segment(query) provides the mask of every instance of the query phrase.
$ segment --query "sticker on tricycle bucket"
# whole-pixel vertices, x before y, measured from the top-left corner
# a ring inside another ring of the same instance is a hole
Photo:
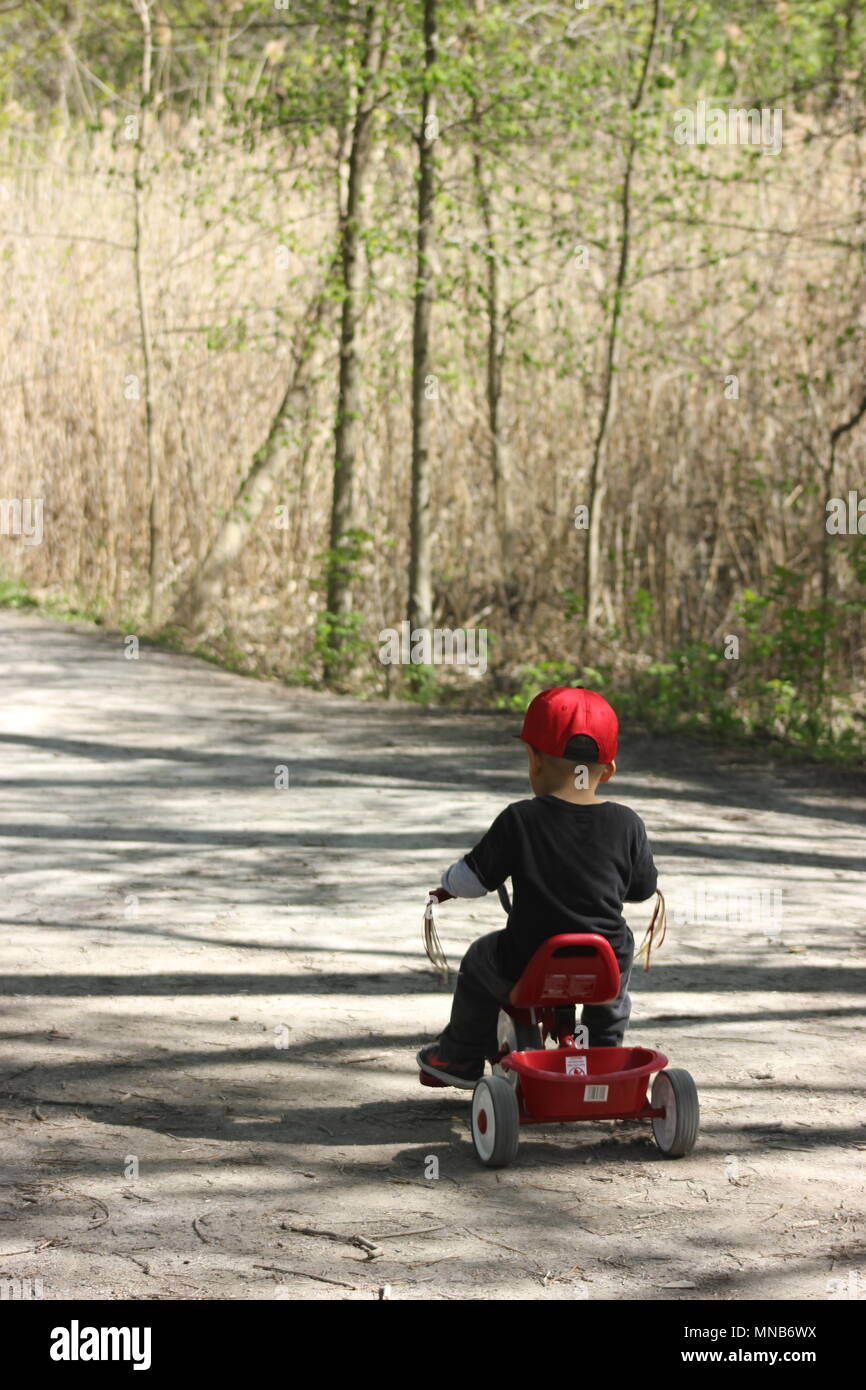
[[[581,1075],[587,1075],[587,1060],[585,1056],[567,1056],[565,1060],[565,1071],[566,1075],[578,1074]]]
[[[608,1085],[587,1085],[584,1091],[584,1100],[588,1102],[605,1102],[608,1098]]]

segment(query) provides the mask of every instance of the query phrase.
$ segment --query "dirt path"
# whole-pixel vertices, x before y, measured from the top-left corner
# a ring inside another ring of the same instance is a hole
[[[515,721],[362,703],[241,679],[197,661],[143,648],[138,661],[123,659],[123,638],[0,612],[3,872],[0,1278],[42,1279],[45,1298],[371,1298],[385,1285],[396,1298],[866,1299],[862,1002],[866,975],[865,782],[690,746],[672,755],[648,739],[624,738],[615,793],[646,819],[674,917],[687,913],[696,888],[782,890],[782,932],[747,923],[673,924],[650,973],[636,975],[630,1040],[658,1047],[697,1078],[704,1112],[700,1147],[685,1161],[661,1160],[646,1126],[602,1124],[525,1131],[516,1165],[499,1173],[480,1169],[472,1153],[466,1096],[419,1088],[412,1054],[446,1020],[448,997],[425,968],[418,927],[424,891],[506,802],[527,794],[518,746],[501,736]],[[472,937],[501,924],[493,898],[442,909],[443,938],[453,962]],[[385,1254],[369,1260],[355,1236],[378,1243]],[[288,766],[289,788],[274,789],[274,768]],[[298,1232],[293,1226],[335,1232],[341,1241]],[[648,908],[630,916],[639,940]]]

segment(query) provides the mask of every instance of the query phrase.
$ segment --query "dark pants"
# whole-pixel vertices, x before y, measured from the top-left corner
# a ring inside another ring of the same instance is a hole
[[[499,1011],[505,1004],[515,981],[503,978],[497,971],[495,949],[502,932],[494,932],[476,940],[469,948],[461,961],[449,1023],[439,1038],[437,1051],[442,1060],[457,1064],[495,1057],[499,1049],[496,1035]],[[582,1006],[581,1021],[588,1029],[590,1047],[621,1046],[631,1010],[631,1000],[627,991],[633,959],[634,939],[629,929],[627,947],[617,957],[621,978],[619,995],[611,1003]]]

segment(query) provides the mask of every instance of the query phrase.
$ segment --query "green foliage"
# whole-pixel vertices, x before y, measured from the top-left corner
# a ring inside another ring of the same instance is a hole
[[[0,575],[0,607],[16,609],[31,609],[37,607],[37,602],[30,594],[25,586],[17,579]]]
[[[560,595],[563,607],[563,614],[567,621],[582,618],[585,610],[585,596],[571,588],[565,588]]]
[[[663,659],[625,670],[611,663],[592,668],[561,660],[548,660],[520,667],[511,674],[508,691],[490,696],[494,708],[522,711],[540,690],[557,685],[583,685],[605,691],[623,722],[657,730],[702,729],[722,739],[748,739],[785,745],[813,757],[846,763],[866,759],[866,733],[851,696],[843,691],[830,696],[825,689],[825,668],[842,629],[837,604],[824,609],[803,602],[804,576],[779,567],[763,596],[747,589],[735,607],[731,635],[740,638],[739,656],[725,655],[729,645],[704,639],[680,643]],[[637,590],[630,605],[635,631],[648,635],[655,609],[647,590]],[[566,617],[576,617],[580,607],[572,590],[561,594]]]
[[[79,620],[101,625],[105,622],[106,603],[100,596],[78,596],[62,594],[51,594],[39,602],[40,610],[48,616],[63,621],[74,621]]]
[[[415,703],[429,705],[441,702],[444,694],[443,688],[438,678],[435,667],[422,664],[414,664],[407,669],[406,676],[406,698]]]
[[[317,617],[313,640],[313,652],[320,664],[327,682],[338,687],[344,685],[362,662],[369,661],[370,644],[364,633],[364,620],[361,611],[332,612],[326,605]],[[354,527],[343,533],[337,546],[321,552],[315,557],[320,570],[311,587],[326,596],[335,578],[350,591],[359,579],[360,568],[374,537],[362,528]]]
[[[353,610],[343,614],[334,613],[325,608],[318,616],[314,631],[313,650],[321,662],[327,682],[336,686],[345,684],[363,658],[369,658],[369,643],[363,635],[363,617],[361,613]]]
[[[652,628],[652,624],[655,613],[655,604],[649,591],[641,587],[635,591],[630,608],[634,631],[641,636],[648,636]]]
[[[782,742],[812,755],[841,761],[866,757],[866,739],[857,725],[857,711],[846,692],[828,694],[825,673],[841,630],[837,605],[809,605],[803,602],[804,576],[778,566],[764,596],[747,589],[734,609],[733,635],[740,637],[741,649],[736,659],[727,657],[721,645],[704,639],[679,645],[665,661],[654,661],[618,692],[615,702],[623,715],[660,728],[700,727],[724,737],[740,736]]]
[[[508,693],[495,695],[492,702],[495,709],[523,710],[540,690],[559,685],[573,685],[586,682],[579,680],[577,670],[572,662],[549,660],[518,667],[513,674],[512,680],[516,683]]]

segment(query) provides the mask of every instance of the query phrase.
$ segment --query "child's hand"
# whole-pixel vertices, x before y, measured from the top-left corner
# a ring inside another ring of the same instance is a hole
[[[433,899],[440,903],[455,897],[442,887],[429,890],[428,899]]]

